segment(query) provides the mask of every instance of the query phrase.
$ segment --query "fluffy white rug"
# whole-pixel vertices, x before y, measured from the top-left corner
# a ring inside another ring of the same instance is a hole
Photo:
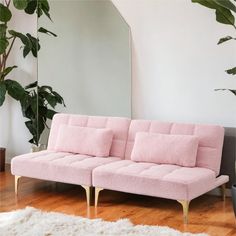
[[[151,226],[143,225],[133,225],[128,219],[124,219],[114,222],[107,222],[100,219],[96,219],[92,220],[76,216],[72,216],[53,212],[46,212],[30,207],[26,207],[25,209],[4,213],[0,213],[0,235],[5,236],[90,236],[95,235],[112,236],[148,236],[146,235],[155,236],[190,236],[195,235],[202,236],[206,236],[206,234],[200,234],[182,233],[168,227]]]

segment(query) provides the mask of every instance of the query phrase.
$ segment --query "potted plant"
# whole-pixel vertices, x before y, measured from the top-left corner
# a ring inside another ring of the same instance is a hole
[[[236,30],[235,19],[234,15],[236,12],[236,6],[234,2],[229,0],[192,0],[193,3],[198,3],[206,7],[214,10],[216,15],[216,21],[220,23],[230,25],[232,26],[234,30]],[[234,209],[235,217],[236,215],[236,184],[232,184],[232,198]],[[236,40],[236,36],[226,36],[224,37],[219,39],[218,44],[221,44],[229,41]],[[234,76],[236,75],[236,67],[232,67],[234,68],[227,69],[226,72],[228,74]],[[236,97],[236,89],[230,89],[226,88],[228,89],[215,89],[218,90],[227,90],[234,94]],[[235,177],[236,175],[236,159],[235,161]]]
[[[55,113],[55,105],[60,104],[65,105],[62,97],[49,86],[39,86],[37,82],[31,83],[25,87],[22,87],[20,83],[15,80],[9,79],[9,76],[13,70],[18,67],[15,65],[8,65],[8,60],[16,40],[20,40],[22,44],[23,54],[24,59],[30,52],[36,58],[40,49],[39,39],[33,36],[29,33],[22,33],[15,30],[9,29],[8,24],[12,18],[11,4],[17,9],[23,11],[27,14],[37,14],[38,18],[45,14],[51,21],[50,12],[50,7],[47,0],[4,0],[0,5],[0,108],[3,104],[7,94],[17,101],[18,101],[21,106],[23,116],[28,120],[24,123],[32,135],[32,139],[28,141],[38,147],[40,136],[47,125],[46,123],[47,119],[51,119]],[[57,35],[50,31],[42,27],[39,27],[38,32],[47,34],[56,37]]]

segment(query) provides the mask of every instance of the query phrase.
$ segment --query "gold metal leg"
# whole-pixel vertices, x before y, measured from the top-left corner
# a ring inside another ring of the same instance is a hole
[[[98,203],[98,199],[100,191],[104,190],[102,189],[104,188],[96,187],[95,188],[95,207],[97,207]]]
[[[184,224],[188,224],[188,218],[189,204],[190,202],[186,200],[176,200],[182,205],[183,209],[183,214]]]
[[[226,184],[223,184],[221,187],[222,200],[225,201],[226,195]]]
[[[80,185],[85,189],[86,193],[87,205],[88,207],[92,205],[93,191],[93,187],[90,186]]]
[[[18,191],[19,179],[22,177],[20,176],[16,176],[15,174],[15,194],[18,195]]]

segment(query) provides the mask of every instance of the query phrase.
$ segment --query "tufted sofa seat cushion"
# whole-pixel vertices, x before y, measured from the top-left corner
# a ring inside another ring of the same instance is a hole
[[[206,168],[196,167],[193,168],[167,164],[139,163],[128,160],[123,160],[97,167],[93,172],[93,185],[99,187],[119,191],[139,194],[172,199],[192,200],[194,198],[212,189],[215,184],[215,171]]]
[[[12,160],[11,169],[13,175],[24,176],[35,178],[66,183],[87,185],[92,187],[92,170],[98,166],[120,160],[120,158],[114,157],[109,157],[105,158],[99,157],[92,157],[87,155],[73,154],[69,153],[52,151],[46,150],[47,151],[36,152],[18,156]]]

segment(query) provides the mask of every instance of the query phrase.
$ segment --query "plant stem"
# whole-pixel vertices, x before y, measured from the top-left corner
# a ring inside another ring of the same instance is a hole
[[[2,70],[2,55],[0,55],[0,74]]]
[[[3,72],[6,67],[6,52],[4,52],[2,58],[3,56],[2,68],[2,70]]]
[[[16,37],[14,37],[12,41],[9,49],[7,53],[6,54],[5,58],[5,62],[4,66],[6,66],[6,62],[9,55],[11,51],[15,41]],[[5,70],[5,67],[4,68]]]
[[[8,9],[11,2],[11,0],[9,0],[7,4],[6,2]],[[8,0],[4,0],[6,1]]]

